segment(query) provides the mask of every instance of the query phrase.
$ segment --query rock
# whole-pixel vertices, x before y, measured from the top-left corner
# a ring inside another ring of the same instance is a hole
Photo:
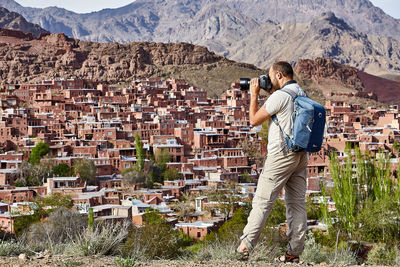
[[[27,260],[27,256],[24,252],[23,254],[21,254],[17,257],[21,260]]]

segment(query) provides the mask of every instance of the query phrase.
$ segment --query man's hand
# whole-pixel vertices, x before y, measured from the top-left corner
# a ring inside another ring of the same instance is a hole
[[[252,80],[251,78],[250,85],[250,92],[251,96],[253,96],[257,97],[258,96],[260,91],[259,82],[259,78],[253,78]]]

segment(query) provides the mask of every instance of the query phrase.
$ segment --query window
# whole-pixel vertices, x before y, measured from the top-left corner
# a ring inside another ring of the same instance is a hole
[[[112,135],[112,132],[107,132],[107,135],[110,136]]]
[[[201,232],[197,232],[197,237],[200,238],[201,236]]]

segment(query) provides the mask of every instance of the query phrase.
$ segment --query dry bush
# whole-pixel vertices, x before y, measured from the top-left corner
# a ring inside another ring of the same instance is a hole
[[[73,242],[77,250],[80,254],[85,256],[94,255],[113,255],[118,253],[121,245],[124,241],[128,235],[130,223],[126,221],[124,222],[110,223],[108,222],[95,224],[93,228],[87,228],[80,234],[79,234],[77,239]]]
[[[24,233],[20,238],[20,242],[21,242],[35,251],[43,251],[47,249],[53,254],[64,253],[60,249],[62,244],[68,243],[77,238],[81,232],[85,230],[87,226],[87,218],[76,211],[63,207],[56,210],[50,214],[46,221],[33,224]]]
[[[30,254],[30,252],[26,247],[25,245],[21,243],[14,240],[10,240],[12,241],[2,241],[0,244],[0,256],[18,256],[18,255],[23,253]]]

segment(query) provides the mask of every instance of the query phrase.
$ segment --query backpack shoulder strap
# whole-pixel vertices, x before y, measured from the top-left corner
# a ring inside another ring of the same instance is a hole
[[[281,91],[286,93],[290,95],[291,96],[293,101],[297,98],[298,95],[293,91],[287,88],[282,88]]]

